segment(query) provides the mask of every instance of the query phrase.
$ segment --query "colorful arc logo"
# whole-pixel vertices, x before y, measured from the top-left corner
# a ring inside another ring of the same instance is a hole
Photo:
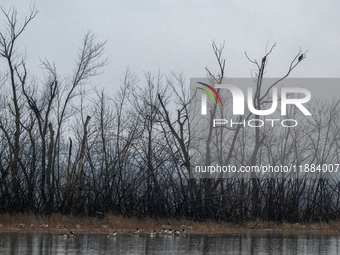
[[[221,105],[222,107],[222,103],[221,99],[219,95],[215,89],[209,85],[201,82],[196,82],[198,83],[205,86],[210,89],[210,90],[214,92],[214,93],[217,97],[218,98]],[[211,92],[205,89],[198,87],[197,88],[202,90],[206,92],[213,100],[216,106],[216,101],[214,97]]]

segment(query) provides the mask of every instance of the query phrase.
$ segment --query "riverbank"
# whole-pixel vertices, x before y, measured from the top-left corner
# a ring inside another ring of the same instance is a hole
[[[221,223],[213,222],[201,222],[185,219],[181,220],[169,219],[161,219],[157,220],[149,219],[140,220],[136,218],[129,218],[113,215],[108,215],[102,219],[94,218],[82,218],[55,214],[48,217],[22,214],[10,215],[4,214],[0,216],[0,232],[36,232],[59,233],[66,233],[70,231],[77,233],[95,233],[102,234],[111,233],[115,231],[119,234],[126,234],[139,228],[141,234],[147,234],[154,230],[160,231],[164,228],[183,231],[183,229],[189,234],[221,234],[240,233],[247,231],[298,233],[312,233],[310,232],[340,234],[340,221],[327,223],[290,224],[286,223],[279,225],[272,222],[260,222],[262,221],[249,222],[241,225],[222,222]]]

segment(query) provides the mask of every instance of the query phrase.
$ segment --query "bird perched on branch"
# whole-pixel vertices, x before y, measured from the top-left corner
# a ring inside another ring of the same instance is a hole
[[[186,166],[184,167],[188,167],[188,164],[185,162],[181,164],[181,167]]]
[[[298,59],[299,63],[303,58],[304,56],[305,55],[301,54]]]
[[[263,64],[266,60],[266,56],[264,56],[262,60],[262,62]]]

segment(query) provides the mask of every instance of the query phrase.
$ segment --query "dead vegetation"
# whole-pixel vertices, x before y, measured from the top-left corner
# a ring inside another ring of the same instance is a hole
[[[0,232],[14,232],[18,231],[23,232],[56,232],[65,233],[71,230],[78,233],[110,233],[115,230],[118,234],[127,234],[139,227],[140,234],[148,234],[154,230],[158,233],[165,226],[169,229],[182,231],[184,228],[187,234],[221,234],[238,233],[246,231],[270,231],[277,232],[298,233],[315,231],[319,234],[325,232],[331,232],[335,234],[340,233],[340,222],[336,221],[328,223],[315,223],[301,224],[297,223],[293,224],[285,223],[281,224],[277,224],[273,222],[264,222],[259,220],[241,224],[235,224],[223,222],[196,222],[192,220],[160,219],[159,220],[147,219],[142,220],[135,218],[129,218],[113,215],[109,215],[101,219],[95,218],[84,218],[60,215],[61,214],[54,214],[49,217],[37,216],[30,214],[2,214],[0,217]]]

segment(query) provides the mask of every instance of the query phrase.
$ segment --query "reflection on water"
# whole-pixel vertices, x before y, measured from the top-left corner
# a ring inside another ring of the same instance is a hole
[[[65,254],[89,254],[93,255],[102,254],[271,254],[340,254],[340,244],[338,236],[330,235],[291,235],[280,233],[268,233],[259,234],[249,233],[222,235],[185,235],[177,237],[167,236],[158,236],[141,235],[137,236],[123,235],[108,238],[107,235],[79,234],[72,238],[65,238],[56,234],[36,233],[0,233],[0,254],[18,254],[22,255],[35,254],[49,254],[54,255]]]

